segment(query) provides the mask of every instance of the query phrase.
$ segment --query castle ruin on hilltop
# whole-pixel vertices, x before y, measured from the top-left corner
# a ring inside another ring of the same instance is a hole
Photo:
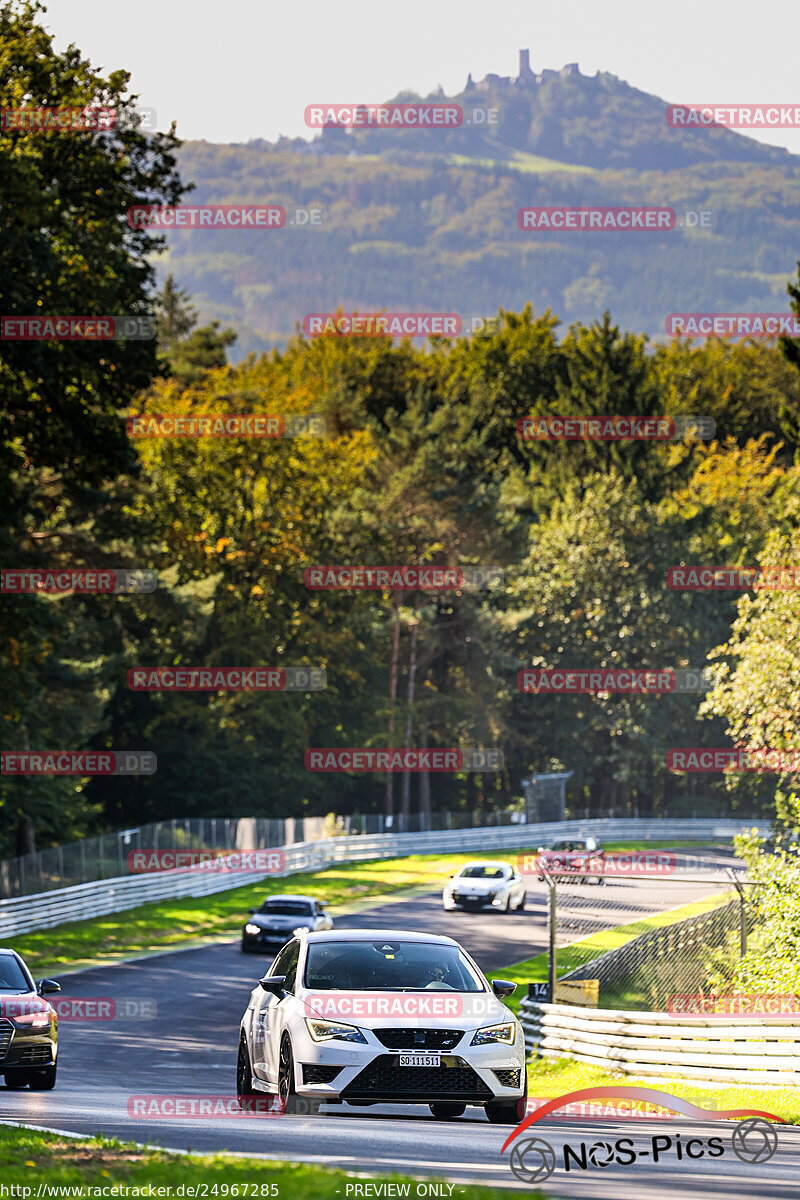
[[[564,78],[580,74],[578,63],[568,63],[559,71],[546,69],[537,75],[530,69],[529,49],[521,49],[519,53],[519,73],[516,78],[506,77],[491,73],[476,84],[469,73],[464,92],[483,92],[493,90],[527,89],[539,86],[546,81],[557,77]]]

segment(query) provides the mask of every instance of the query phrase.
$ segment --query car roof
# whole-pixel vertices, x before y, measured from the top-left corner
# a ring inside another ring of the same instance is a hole
[[[301,901],[309,903],[317,903],[316,898],[307,895],[295,894],[281,894],[277,895],[269,895],[264,899],[264,903],[269,903],[275,901]]]
[[[417,931],[390,929],[345,929],[339,930],[311,932],[302,935],[308,942],[339,941],[363,941],[367,942],[401,940],[447,945],[458,945],[454,938],[443,935],[438,935]]]

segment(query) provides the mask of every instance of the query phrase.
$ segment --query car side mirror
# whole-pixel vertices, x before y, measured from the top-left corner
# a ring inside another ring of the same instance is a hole
[[[491,982],[492,991],[499,999],[503,999],[513,994],[517,987],[516,983],[508,981],[493,979]]]
[[[55,980],[45,978],[37,981],[36,988],[38,995],[44,995],[61,992],[61,985]]]
[[[275,976],[266,976],[259,981],[262,989],[277,996],[283,996],[284,992],[284,986],[286,979],[286,975],[279,975]]]
[[[257,908],[252,908],[252,907],[248,909],[248,910],[250,914],[254,914],[259,911],[258,910]]]

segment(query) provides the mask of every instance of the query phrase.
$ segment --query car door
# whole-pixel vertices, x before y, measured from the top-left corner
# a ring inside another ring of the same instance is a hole
[[[265,1040],[265,1060],[269,1080],[277,1085],[281,1035],[289,1020],[295,991],[300,944],[295,938],[282,949],[275,964],[272,974],[286,976],[283,997],[269,996],[269,1027]]]
[[[277,1084],[277,1062],[278,1050],[272,1046],[275,1038],[280,1036],[278,1008],[280,1001],[279,997],[262,989],[262,998],[253,1018],[252,1036],[253,1052],[252,1063],[254,1072],[258,1078],[273,1085]],[[288,975],[291,969],[292,947],[297,951],[298,943],[294,940],[281,949],[269,971],[270,975]],[[294,961],[296,974],[297,953],[295,953]]]
[[[520,874],[512,870],[510,887],[511,907],[516,907],[521,903],[524,892],[524,883]]]

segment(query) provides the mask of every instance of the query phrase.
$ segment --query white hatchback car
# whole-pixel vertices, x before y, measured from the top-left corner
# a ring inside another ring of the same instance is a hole
[[[407,931],[348,930],[300,933],[279,952],[268,975],[255,987],[241,1022],[237,1069],[237,1094],[243,1109],[256,1095],[277,1095],[279,1112],[316,1112],[321,1102],[362,1106],[387,1103],[425,1103],[438,1120],[461,1116],[468,1104],[483,1107],[491,1123],[516,1125],[524,1118],[527,1093],[524,1035],[518,1020],[502,1001],[517,985],[494,979],[490,985],[469,955],[452,938]]]
[[[526,902],[526,888],[521,876],[510,864],[500,861],[483,860],[467,863],[453,876],[443,889],[442,901],[445,912],[459,908],[473,910],[490,907],[506,913],[513,909],[524,910]]]

